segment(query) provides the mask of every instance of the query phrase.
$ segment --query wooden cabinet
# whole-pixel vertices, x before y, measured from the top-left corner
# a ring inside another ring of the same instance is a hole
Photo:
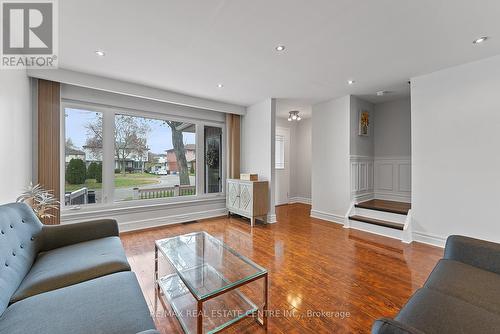
[[[269,209],[269,186],[267,181],[249,181],[237,179],[227,179],[227,193],[226,204],[229,213],[234,213],[251,219],[251,226],[254,226],[256,217],[266,220]]]

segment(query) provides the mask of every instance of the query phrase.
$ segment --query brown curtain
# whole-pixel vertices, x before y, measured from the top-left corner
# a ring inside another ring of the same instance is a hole
[[[228,171],[227,178],[239,179],[240,175],[240,115],[230,114],[226,114],[226,121],[228,132],[227,141]]]
[[[60,84],[56,82],[40,80],[38,82],[38,183],[47,190],[51,190],[57,198],[60,194]],[[54,210],[52,213],[54,217],[43,220],[44,224],[60,224],[60,215],[59,210]]]

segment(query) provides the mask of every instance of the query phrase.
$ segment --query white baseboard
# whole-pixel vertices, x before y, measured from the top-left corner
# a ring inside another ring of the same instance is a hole
[[[439,247],[444,248],[445,246],[446,240],[447,239],[442,237],[438,236],[431,235],[419,232],[414,232],[412,233],[413,237],[413,241],[419,242]]]
[[[277,218],[276,214],[269,214],[267,215],[267,219],[266,223],[270,224],[277,223]]]
[[[311,214],[310,215],[311,217],[339,224],[344,225],[345,225],[345,218],[346,217],[335,214],[328,213],[316,210],[311,210]]]
[[[140,220],[128,222],[120,223],[119,228],[120,232],[125,232],[144,229],[163,226],[188,222],[197,220],[217,217],[227,215],[227,209],[223,208],[211,210],[189,213],[164,217]]]
[[[310,205],[311,203],[311,198],[301,197],[290,197],[288,202],[289,204],[298,203],[306,204]]]
[[[393,193],[375,192],[374,197],[376,199],[391,201],[394,201],[407,203],[411,203],[411,194],[405,194]]]
[[[359,194],[355,194],[354,193],[353,198],[356,203],[359,203],[367,201],[374,199],[374,193],[372,192],[368,192],[370,193]]]

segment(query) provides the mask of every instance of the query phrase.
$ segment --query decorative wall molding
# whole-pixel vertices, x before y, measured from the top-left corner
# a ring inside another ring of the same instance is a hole
[[[85,73],[68,70],[59,68],[49,71],[32,69],[27,71],[29,77],[48,80],[81,87],[90,88],[107,92],[147,99],[156,101],[197,108],[242,115],[246,115],[246,107],[204,98],[182,94],[175,92],[160,89],[133,83]]]
[[[311,198],[301,197],[290,197],[288,203],[290,204],[299,203],[306,204],[310,205],[311,203]]]
[[[108,218],[117,220],[121,232],[187,222],[202,219],[211,218],[228,214],[227,213],[225,197],[217,196],[217,197],[167,203],[156,200],[144,200],[126,204],[130,205],[134,204],[137,206],[129,207],[122,207],[108,208],[110,207],[89,206],[84,208],[80,211],[62,211],[61,224],[82,222],[97,219],[103,219]],[[116,203],[117,206],[124,203]]]
[[[366,200],[373,198],[374,190],[374,161],[373,157],[365,156],[354,156],[354,155],[350,157],[351,193],[351,198],[358,202]]]
[[[339,224],[344,225],[345,225],[345,217],[340,215],[324,212],[317,210],[311,210],[311,214],[310,215],[311,217]]]
[[[123,223],[119,223],[119,228],[120,232],[125,232],[150,228],[170,225],[175,224],[184,223],[197,220],[218,217],[227,215],[227,209],[223,208],[211,210],[189,213],[157,218],[145,219]]]
[[[374,198],[381,199],[407,202],[411,202],[411,157],[374,157]]]

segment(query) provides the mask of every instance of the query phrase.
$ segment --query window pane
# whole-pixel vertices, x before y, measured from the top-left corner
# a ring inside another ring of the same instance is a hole
[[[282,135],[276,135],[275,146],[275,168],[278,169],[284,169],[285,167],[284,147],[285,141],[285,137]]]
[[[102,113],[84,110],[65,108],[65,188],[64,205],[80,205],[100,203],[102,200]]]
[[[222,129],[218,127],[204,126],[204,136],[205,150],[204,154],[205,160],[205,193],[217,193],[222,192],[222,179],[221,181],[222,173]]]
[[[114,194],[115,201],[123,201],[196,195],[196,142],[195,125],[190,123],[170,121],[125,115],[115,115],[115,176],[114,183],[115,187]]]

